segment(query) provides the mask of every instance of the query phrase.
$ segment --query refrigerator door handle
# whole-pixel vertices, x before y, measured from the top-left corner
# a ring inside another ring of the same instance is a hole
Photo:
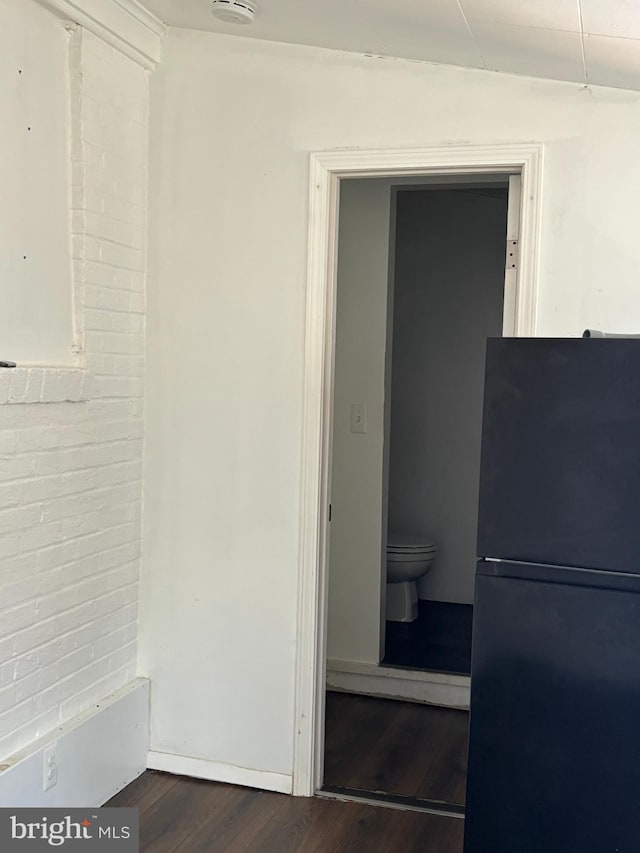
[[[636,339],[640,338],[640,334],[622,334],[605,332],[591,329],[585,329],[582,336],[584,338],[597,338],[601,339],[603,338],[626,339]]]

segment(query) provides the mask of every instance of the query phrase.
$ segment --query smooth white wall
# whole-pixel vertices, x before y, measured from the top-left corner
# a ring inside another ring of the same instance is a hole
[[[51,364],[70,364],[74,362],[73,344],[70,239],[70,198],[71,170],[69,144],[70,132],[69,35],[58,18],[33,0],[0,0],[2,23],[0,31],[0,113],[2,117],[0,207],[0,358],[22,363]]]
[[[502,199],[460,189],[398,192],[391,406],[389,517],[390,530],[431,538],[439,545],[436,564],[419,584],[420,597],[432,600],[473,603],[476,556],[477,520],[485,348],[487,336],[501,336],[506,235],[506,189]]]
[[[384,653],[381,613],[384,606],[382,591],[383,568],[386,545],[386,502],[384,498],[385,389],[390,215],[390,181],[373,179],[342,181],[340,189],[337,282],[337,307],[331,495],[332,511],[329,558],[329,602],[327,652],[329,658],[373,663],[377,664]],[[351,428],[351,407],[353,403],[366,405],[366,433],[352,433]]]
[[[166,43],[164,63],[153,78],[151,235],[145,509],[144,607],[140,624],[143,672],[152,676],[152,744],[158,749],[286,774],[292,766],[303,354],[309,151],[351,146],[381,148],[534,140],[546,143],[538,321],[539,335],[575,335],[588,326],[632,331],[640,314],[638,221],[640,94],[601,89],[207,34],[172,31]]]

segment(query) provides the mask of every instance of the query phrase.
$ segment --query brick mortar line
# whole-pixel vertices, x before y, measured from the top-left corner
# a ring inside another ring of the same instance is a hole
[[[43,498],[33,501],[23,503],[0,509],[0,520],[3,513],[10,512],[23,509],[27,510],[37,508],[43,508],[55,501],[66,501],[81,497],[97,496],[102,492],[108,492],[116,488],[127,486],[139,486],[139,481],[128,482],[114,486],[98,487],[92,490],[87,490],[65,494],[55,498]],[[92,513],[100,510],[90,510],[79,514],[75,513],[56,519],[40,522],[42,524],[50,524],[63,522],[71,518],[82,518]],[[30,529],[31,525],[27,528],[17,529],[13,531],[6,531],[0,535],[20,534],[21,530]],[[138,499],[134,498],[130,503],[134,506]]]
[[[90,237],[101,242],[107,243],[136,252],[142,253],[144,251],[144,247],[136,246],[106,237],[101,234],[94,233],[91,229],[86,228],[80,231],[71,230],[71,237]]]
[[[89,471],[98,470],[107,467],[105,464],[100,466],[95,466],[85,469],[68,470],[63,472],[38,476],[30,476],[26,478],[13,478],[12,480],[0,481],[0,486],[11,485],[22,483],[26,483],[40,482],[57,477],[73,476],[80,471]],[[123,461],[114,464],[108,467],[114,467],[131,464],[131,461]],[[72,492],[68,494],[81,494],[87,491],[90,491],[97,487],[92,487],[89,489],[82,489],[77,492]],[[140,478],[136,478],[136,482],[140,482]],[[30,503],[38,503],[38,501],[33,501]],[[88,446],[95,446],[93,443]],[[41,499],[46,501],[46,498]]]
[[[73,628],[36,645],[30,646],[24,652],[14,653],[5,663],[17,662],[25,656],[46,648],[57,642],[71,637],[75,634],[78,634],[89,626],[101,620],[111,618],[114,613],[110,612],[94,618],[94,619]],[[131,619],[123,625],[114,630],[120,630],[128,626],[137,624],[137,617]],[[138,602],[133,602],[120,609],[124,610],[128,607],[135,607],[137,611]],[[16,635],[25,633],[30,628],[23,628]],[[107,633],[100,636],[102,637],[110,635]],[[84,646],[76,646],[75,650]]]
[[[47,575],[49,572],[68,569],[81,564],[87,559],[91,560],[99,555],[93,555],[88,557],[76,557],[54,565],[41,572],[36,564],[35,571],[22,576],[22,578],[10,581],[5,585],[9,586],[22,580],[36,579],[42,575]],[[75,583],[83,583],[86,579],[93,578],[100,576],[105,572],[110,572],[127,565],[132,565],[141,560],[141,552],[127,559],[115,567],[111,566],[104,569],[97,568]],[[133,540],[130,542],[122,543],[111,547],[99,552],[100,556],[111,554],[121,548],[123,548],[142,540]],[[41,550],[43,551],[49,550],[60,546],[55,545]],[[22,603],[27,603],[25,602],[39,596],[33,596],[29,599],[25,599]]]
[[[26,656],[34,654],[39,650],[43,650],[61,640],[77,634],[89,625],[99,621],[113,616],[113,610],[104,614],[96,616],[87,622],[82,624],[77,628],[65,632],[43,642],[30,646],[22,652],[16,652],[1,665],[4,666],[17,663]],[[99,635],[100,639],[104,638],[117,631],[122,630],[128,626],[136,624],[137,620],[132,618],[126,623],[104,633]],[[136,581],[117,587],[104,595],[115,593],[135,586],[139,584],[139,578]],[[11,682],[0,689],[0,693],[5,690],[13,684],[17,683],[32,674],[31,672]],[[67,608],[67,609],[49,617],[40,624],[45,624],[56,616],[70,613],[73,608]],[[76,646],[69,654],[95,641],[93,640]],[[20,629],[15,634],[16,637],[31,629],[33,626]],[[84,606],[89,602],[84,602],[73,606],[79,608]],[[132,602],[118,609],[123,609],[128,606],[133,606],[135,602]],[[58,662],[61,658],[56,658],[54,662]],[[9,638],[4,637],[3,641]],[[45,666],[49,664],[42,664]]]
[[[95,665],[106,660],[116,652],[114,651],[93,660],[88,664],[72,673],[67,675],[43,689],[37,691],[24,699],[1,714],[0,719],[6,714],[15,712],[27,703],[45,694],[49,691],[62,686],[76,676],[90,669]],[[131,647],[137,649],[137,641],[133,640],[116,651],[122,651]],[[81,689],[84,690],[96,686],[93,684]],[[67,698],[75,698],[73,694]],[[2,732],[0,727],[0,737],[2,737]],[[103,679],[99,679],[96,685]]]
[[[52,543],[46,546],[38,546],[23,551],[19,551],[12,555],[8,555],[3,559],[7,559],[17,556],[21,557],[34,553],[42,552],[46,548],[53,547],[58,545],[84,541],[92,536],[96,536],[134,524],[135,520],[132,520],[115,525],[105,527],[97,531],[72,537],[68,537]],[[141,530],[138,535],[117,544],[120,546],[141,541]],[[92,554],[84,555],[87,557],[94,556],[105,553],[101,550]],[[51,522],[48,524],[60,524],[63,522]],[[20,531],[16,531],[14,535],[20,535]],[[113,548],[118,547],[114,545]]]
[[[45,626],[64,615],[69,615],[86,607],[91,603],[95,603],[124,590],[133,590],[139,586],[139,578],[132,582],[116,589],[103,594],[94,599],[93,602],[83,602],[61,610],[43,619],[37,623],[38,627]],[[72,631],[65,632],[70,634],[95,622],[102,618],[112,614],[115,611],[111,610],[104,613],[98,614],[94,614],[86,620],[77,624]],[[0,639],[3,640],[16,638],[23,634],[35,626],[31,625],[19,629],[11,634],[3,635]],[[138,604],[137,600],[129,602],[122,606],[123,608],[132,604]],[[49,641],[52,642],[64,635],[57,634]]]
[[[100,259],[90,258],[85,255],[79,255],[72,252],[71,257],[72,261],[81,261],[97,263],[114,270],[120,270],[144,275],[146,274],[144,270],[139,268],[129,267],[111,263]]]
[[[80,447],[95,447],[114,446],[118,444],[125,444],[136,441],[142,441],[142,436],[137,436],[132,438],[110,439],[99,440],[97,439],[90,439],[83,443],[77,445],[51,448],[36,450],[24,451],[17,453],[2,455],[2,459],[19,459],[25,457],[35,456],[39,457],[69,451],[76,450]],[[89,465],[81,469],[69,469],[67,473],[71,474],[79,470],[91,470],[105,467],[105,463],[98,465]],[[30,427],[7,427],[5,431],[13,431],[20,432],[25,429],[30,429]],[[0,486],[11,481],[0,480]],[[39,475],[35,475],[34,479],[40,479]],[[111,423],[120,423],[121,421],[116,420]],[[42,475],[42,477],[47,476],[51,475]]]

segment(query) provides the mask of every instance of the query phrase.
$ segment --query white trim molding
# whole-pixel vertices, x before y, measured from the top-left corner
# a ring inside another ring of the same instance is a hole
[[[307,275],[301,495],[293,794],[312,796],[321,785],[323,772],[324,726],[324,694],[326,678],[327,569],[326,564],[331,441],[333,366],[335,327],[336,255],[339,185],[342,178],[480,174],[487,173],[521,174],[522,187],[520,217],[520,253],[516,297],[515,335],[534,336],[536,329],[537,286],[542,190],[543,145],[535,143],[509,143],[492,145],[450,145],[421,149],[365,150],[337,150],[310,155],[310,195]]]
[[[42,5],[48,8],[64,20],[79,25],[94,34],[149,70],[153,70],[161,59],[161,45],[167,29],[166,25],[136,0],[36,0]]]
[[[327,689],[336,691],[381,697],[464,710],[469,710],[470,688],[470,676],[386,667],[379,665],[338,660],[327,660]]]
[[[89,709],[0,763],[0,807],[99,807],[145,771],[149,746],[149,681],[138,677]],[[57,783],[47,791],[43,791],[44,751],[52,747],[56,750]]]
[[[150,769],[212,781],[255,788],[289,794],[292,792],[292,779],[290,775],[252,769],[209,760],[152,750],[148,754],[147,767]]]

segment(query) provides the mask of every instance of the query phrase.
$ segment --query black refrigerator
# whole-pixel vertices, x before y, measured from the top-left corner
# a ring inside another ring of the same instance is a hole
[[[470,738],[464,853],[638,853],[640,849],[640,341],[619,339],[489,339],[487,351],[479,514],[478,557],[473,629]]]

